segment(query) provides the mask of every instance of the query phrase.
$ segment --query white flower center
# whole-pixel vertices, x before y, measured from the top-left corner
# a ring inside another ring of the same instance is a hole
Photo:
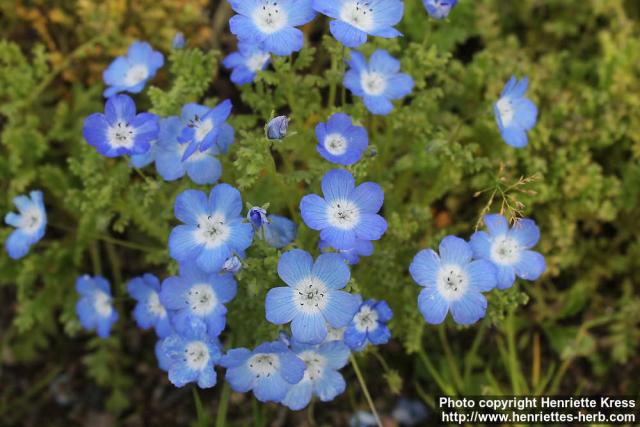
[[[260,353],[251,357],[248,362],[249,369],[257,378],[264,377],[270,377],[278,371],[280,364],[279,358],[276,355],[264,353]]]
[[[253,72],[257,72],[263,69],[265,63],[269,60],[270,56],[268,53],[262,52],[257,52],[253,54],[246,60],[245,65],[247,68]]]
[[[123,121],[119,121],[110,127],[107,132],[107,137],[109,144],[113,147],[119,148],[121,147],[130,148],[133,146],[135,137],[135,128],[128,123]]]
[[[496,105],[500,115],[501,122],[504,127],[508,127],[513,120],[514,116],[514,109],[510,98],[506,97],[501,97],[498,101]]]
[[[373,96],[377,96],[383,94],[387,86],[387,82],[383,75],[377,72],[373,72],[363,71],[361,74],[361,84],[364,91],[367,95]]]
[[[355,328],[360,332],[370,332],[376,330],[378,327],[378,319],[379,317],[377,311],[366,305],[362,306],[358,313],[354,316],[353,320]]]
[[[97,313],[101,317],[105,318],[110,316],[113,310],[111,303],[112,299],[109,295],[102,291],[96,291],[94,295],[94,308]]]
[[[302,280],[296,285],[294,297],[295,304],[300,311],[314,313],[324,309],[328,301],[328,297],[327,288],[323,282],[314,276],[309,276]]]
[[[214,127],[214,125],[213,120],[209,119],[204,120],[206,121],[202,121],[195,131],[195,136],[196,142],[199,142],[203,140],[207,135]]]
[[[27,233],[32,234],[36,232],[41,226],[43,221],[43,217],[41,211],[36,205],[32,205],[30,208],[21,214],[20,224],[20,228]]]
[[[511,265],[519,260],[521,253],[521,247],[515,239],[505,236],[500,236],[493,240],[491,248],[491,258],[495,263],[503,265]]]
[[[252,17],[251,17],[254,23],[262,33],[269,34],[277,32],[286,27],[288,20],[285,10],[278,5],[278,1],[262,1],[260,5],[257,6],[253,13]]]
[[[124,83],[128,86],[134,86],[145,80],[149,76],[149,71],[146,65],[142,64],[136,64],[129,69],[126,74],[124,79]]]
[[[345,327],[339,328],[335,328],[327,324],[327,330],[328,332],[325,341],[339,341],[343,340],[344,334],[346,328]]]
[[[332,202],[327,211],[329,223],[333,226],[342,229],[349,230],[353,228],[358,224],[360,217],[360,212],[358,206],[350,200],[339,200]]]
[[[316,352],[312,350],[308,350],[298,354],[298,357],[305,363],[306,367],[302,381],[314,381],[322,378],[324,369],[326,365],[326,358]]]
[[[362,0],[358,1],[353,1],[344,5],[340,13],[340,19],[358,29],[365,32],[372,30],[375,25],[374,20],[374,14],[371,5],[372,1],[365,1]]]
[[[338,133],[333,133],[326,136],[324,141],[324,145],[327,151],[331,154],[335,156],[339,156],[345,153],[347,149],[348,145],[346,138],[342,135]]]
[[[206,344],[202,341],[192,341],[185,347],[183,360],[191,370],[197,371],[201,371],[206,367],[210,357],[208,348]]]
[[[441,267],[438,273],[437,282],[437,288],[439,293],[447,300],[456,300],[462,297],[466,292],[469,282],[467,275],[463,269],[458,264],[449,264]]]
[[[147,307],[150,313],[154,314],[155,316],[160,318],[164,318],[167,314],[165,307],[161,304],[158,293],[154,291],[150,293],[146,302]]]
[[[198,243],[204,244],[209,248],[214,248],[226,242],[230,235],[230,229],[226,223],[226,219],[223,214],[219,213],[212,214],[214,215],[200,217],[197,226],[196,235],[195,237]]]
[[[204,283],[195,285],[186,293],[186,301],[193,313],[199,316],[205,316],[211,312],[216,307],[218,303],[217,297],[211,286],[208,284]]]

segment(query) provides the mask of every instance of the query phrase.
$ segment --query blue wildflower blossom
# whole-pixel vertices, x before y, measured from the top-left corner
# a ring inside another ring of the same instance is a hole
[[[175,49],[180,49],[184,48],[186,40],[184,34],[181,32],[176,32],[173,39],[172,40],[172,48]]]
[[[326,342],[318,346],[298,343],[293,340],[291,347],[294,353],[305,363],[306,367],[302,380],[290,388],[281,403],[293,410],[301,410],[308,405],[313,395],[317,396],[321,401],[326,402],[333,400],[336,396],[344,392],[346,385],[344,378],[338,371],[348,363],[350,350],[343,342],[337,341]]]
[[[454,320],[457,324],[472,324],[484,317],[487,305],[486,297],[481,293],[492,290],[496,285],[496,269],[491,262],[484,260],[478,260],[472,261],[472,250],[470,245],[464,240],[454,236],[447,236],[441,242],[439,248],[440,255],[430,249],[421,251],[414,257],[409,270],[414,280],[419,285],[424,287],[418,298],[418,306],[427,323],[438,324],[443,322],[450,310]]]
[[[359,410],[354,413],[351,417],[349,423],[349,427],[375,427],[379,426],[377,418],[371,412]]]
[[[219,184],[212,189],[208,198],[204,192],[193,190],[187,190],[181,193],[176,199],[174,210],[177,218],[185,224],[174,227],[169,237],[169,252],[171,257],[181,262],[195,262],[204,272],[219,272],[225,261],[234,253],[241,253],[252,244],[253,232],[251,224],[244,223],[241,216],[242,204],[241,196],[238,190],[227,184]]]
[[[132,93],[137,93],[141,92],[147,81],[154,77],[158,69],[164,65],[164,57],[160,52],[153,50],[151,46],[145,42],[134,42],[129,46],[127,55],[116,58],[103,73],[103,77],[105,84],[109,86],[105,91],[103,95],[107,98],[124,91]]]
[[[133,315],[137,323],[141,328],[146,329],[154,327],[158,337],[163,338],[171,334],[173,330],[167,311],[160,301],[159,293],[160,291],[160,282],[156,276],[151,274],[144,274],[143,276],[132,279],[127,286],[128,292],[137,302]]]
[[[330,24],[330,31],[336,39],[349,48],[356,48],[364,44],[367,40],[367,35],[377,36],[387,38],[393,38],[403,35],[392,26],[399,23],[402,18],[404,10],[404,3],[400,0],[313,0],[313,9],[333,19]]]
[[[350,265],[354,265],[358,264],[361,256],[371,256],[374,250],[373,242],[366,240],[356,239],[354,247],[350,249],[336,250]],[[321,239],[318,245],[319,249],[323,252],[328,252],[333,249],[329,243]]]
[[[262,71],[267,67],[270,62],[270,57],[269,53],[263,50],[256,44],[244,42],[238,43],[238,52],[234,52],[223,59],[223,64],[227,69],[231,69],[231,81],[237,85],[245,85],[253,82],[258,72]]]
[[[249,209],[247,214],[247,218],[254,227],[255,229],[259,229],[263,227],[263,225],[269,223],[269,220],[267,216],[267,212],[264,208],[260,207],[253,207]]]
[[[505,86],[498,101],[494,105],[494,113],[499,130],[504,140],[507,144],[516,148],[520,148],[525,147],[528,143],[527,131],[533,128],[536,123],[538,111],[534,103],[524,96],[528,86],[528,79],[525,77],[519,81],[513,75]]]
[[[418,400],[404,398],[400,398],[397,403],[392,412],[392,416],[400,425],[412,427],[420,425],[425,422],[428,415],[427,409],[423,403]]]
[[[387,343],[391,337],[391,333],[386,324],[390,321],[393,316],[393,312],[385,301],[378,301],[371,299],[361,304],[344,333],[344,342],[352,349],[358,351],[362,350],[370,343],[378,345]]]
[[[387,115],[394,109],[391,100],[400,99],[411,93],[414,85],[413,79],[407,74],[399,73],[401,63],[384,50],[378,49],[371,56],[368,64],[361,53],[353,51],[348,62],[350,68],[345,75],[343,83],[355,96],[362,97],[366,107],[371,113],[379,115]]]
[[[220,365],[227,369],[225,378],[235,392],[247,392],[252,390],[257,400],[264,402],[279,402],[285,397],[291,386],[302,380],[305,370],[305,363],[289,350],[286,345],[279,341],[262,343],[252,351],[245,348],[231,349],[220,361]]]
[[[306,251],[296,249],[285,253],[280,257],[278,268],[279,277],[289,286],[272,288],[267,294],[265,305],[267,320],[278,325],[291,322],[292,335],[295,340],[304,343],[316,344],[321,342],[327,337],[327,323],[336,328],[346,326],[351,320],[359,305],[358,297],[342,290],[350,279],[349,268],[338,254],[321,254],[314,263],[312,256]]]
[[[201,152],[205,152],[215,144],[220,134],[222,128],[231,112],[232,104],[230,100],[225,100],[213,108],[194,103],[187,104],[182,108],[181,117],[183,127],[178,137],[178,141],[182,144],[188,144],[183,155],[182,160],[186,160],[198,150]]]
[[[282,140],[286,135],[288,131],[288,127],[290,120],[287,116],[277,116],[269,121],[265,127],[266,131],[266,135],[268,139],[273,140]]]
[[[228,0],[232,8],[237,14],[230,19],[231,32],[236,35],[241,42],[245,42],[260,46],[266,51],[278,55],[288,55],[302,49],[304,40],[303,33],[295,27],[309,23],[315,16],[315,12],[311,6],[311,0]]]
[[[76,306],[76,312],[83,328],[87,330],[95,330],[100,338],[106,338],[110,335],[111,326],[118,320],[118,312],[113,308],[112,297],[109,282],[104,278],[99,276],[93,277],[85,275],[79,277],[76,282],[76,290],[80,296]]]
[[[242,266],[242,262],[240,258],[236,255],[232,255],[232,256],[228,258],[225,262],[222,267],[222,271],[234,274],[238,273],[241,270]]]
[[[138,168],[142,168],[154,162],[155,160],[157,148],[158,139],[153,139],[155,140],[150,141],[150,148],[145,153],[141,154],[135,154],[131,155],[130,159],[130,163],[132,167]]]
[[[279,249],[284,247],[291,243],[295,239],[297,232],[297,224],[285,217],[274,215],[268,215],[269,222],[264,224],[263,228],[265,241],[271,246]]]
[[[479,231],[472,235],[470,241],[475,257],[493,262],[497,269],[497,288],[504,289],[511,287],[515,281],[516,276],[526,280],[537,280],[546,269],[545,259],[540,253],[530,250],[538,243],[540,236],[540,230],[534,221],[530,219],[519,219],[510,230],[506,217],[498,214],[484,215],[484,222],[489,232]]]
[[[171,365],[171,360],[168,354],[164,352],[162,346],[164,339],[160,338],[162,339],[158,339],[154,348],[155,355],[158,362],[158,367],[167,373]]]
[[[13,202],[17,208],[19,213],[10,212],[5,215],[5,223],[15,228],[5,242],[5,247],[9,255],[13,259],[18,259],[24,257],[28,252],[31,246],[41,240],[45,233],[47,222],[47,216],[43,200],[43,193],[40,191],[31,191],[29,196],[21,195],[14,198]]]
[[[150,149],[152,141],[158,138],[158,118],[155,114],[145,113],[136,114],[136,106],[133,100],[127,95],[115,95],[107,100],[105,106],[105,113],[94,113],[85,119],[83,127],[83,135],[86,141],[101,154],[107,157],[114,157],[133,154],[144,154]]]
[[[317,150],[322,157],[331,162],[342,165],[350,165],[358,161],[368,146],[368,135],[365,127],[354,126],[350,117],[343,113],[338,113],[331,116],[327,123],[319,123],[315,130],[318,141]]]
[[[325,174],[321,183],[324,198],[314,194],[304,196],[300,204],[302,218],[306,225],[312,229],[321,231],[320,238],[338,250],[349,250],[354,248],[358,239],[365,240],[379,240],[387,228],[387,223],[384,218],[376,213],[381,209],[384,198],[384,193],[379,185],[371,182],[366,182],[355,187],[355,181],[351,173],[345,170],[335,169]]]
[[[458,0],[423,0],[423,4],[427,11],[430,16],[435,19],[439,20],[447,18],[452,9],[456,6]]]
[[[177,332],[183,334],[195,326],[205,328],[210,337],[218,337],[225,327],[227,310],[224,304],[228,303],[235,297],[237,290],[237,285],[233,274],[206,273],[190,262],[180,263],[180,274],[164,280],[160,294],[160,301],[168,309],[172,311],[172,322]]]

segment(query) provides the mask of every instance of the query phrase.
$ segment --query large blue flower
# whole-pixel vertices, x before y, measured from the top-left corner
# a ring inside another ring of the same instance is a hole
[[[174,210],[177,218],[185,224],[174,227],[169,237],[169,250],[171,257],[181,262],[195,262],[203,270],[207,272],[219,272],[225,261],[234,253],[241,253],[252,244],[253,230],[251,224],[243,222],[241,215],[242,201],[239,191],[228,184],[219,184],[212,189],[208,198],[204,192],[193,190],[187,190],[181,193],[176,199]]]
[[[127,286],[128,292],[137,302],[133,315],[140,328],[147,329],[154,327],[158,337],[163,338],[171,334],[173,330],[167,311],[159,299],[160,283],[157,277],[151,274],[144,274],[143,276],[132,279]]]
[[[365,127],[354,126],[350,117],[343,113],[336,113],[330,117],[327,123],[319,123],[315,130],[318,141],[317,150],[323,158],[333,163],[344,165],[350,165],[356,162],[361,158],[362,154],[368,145],[368,135]]]
[[[386,324],[390,321],[393,316],[393,312],[385,301],[378,301],[372,299],[363,302],[344,333],[344,341],[351,349],[359,351],[363,349],[370,343],[378,345],[387,343],[391,337],[391,333]]]
[[[269,222],[263,225],[264,235],[265,241],[271,246],[279,249],[284,247],[291,243],[295,239],[297,232],[297,224],[285,217],[276,215],[269,215]]]
[[[13,199],[14,204],[18,209],[18,213],[11,212],[6,214],[5,219],[5,223],[16,228],[9,236],[5,242],[5,247],[10,257],[14,259],[19,259],[26,255],[32,245],[41,240],[45,233],[47,222],[47,216],[43,200],[43,193],[40,191],[31,191],[29,196],[23,195],[18,196]]]
[[[79,277],[76,282],[76,290],[80,296],[76,306],[76,312],[83,328],[87,330],[95,330],[100,337],[105,338],[109,336],[112,324],[116,322],[118,318],[118,312],[113,308],[112,297],[109,282],[104,278],[99,276],[93,277],[86,275]]]
[[[116,58],[103,73],[104,82],[109,86],[104,92],[104,97],[110,97],[119,92],[126,91],[132,93],[139,93],[144,87],[147,81],[154,77],[158,69],[162,67],[164,63],[164,57],[160,52],[153,50],[151,46],[145,42],[134,42],[129,46],[127,55]]]
[[[262,402],[279,402],[285,397],[291,386],[302,380],[306,367],[305,363],[289,350],[286,345],[279,341],[260,344],[254,351],[243,348],[231,349],[220,361],[220,365],[227,368],[226,379],[235,392],[246,392],[253,390],[256,399]]]
[[[336,169],[327,173],[322,180],[323,198],[315,194],[304,196],[300,203],[301,215],[306,225],[315,230],[321,230],[320,237],[336,249],[341,250],[349,250],[354,248],[358,239],[365,240],[379,240],[386,230],[387,224],[384,218],[376,213],[381,209],[384,198],[384,193],[379,185],[368,181],[356,187],[352,174],[346,170]]]
[[[188,144],[181,159],[186,160],[198,150],[203,153],[212,147],[218,139],[224,124],[230,114],[232,108],[232,104],[230,100],[225,100],[213,108],[194,103],[187,104],[182,108],[181,117],[183,127],[178,137],[178,141],[182,144]]]
[[[115,157],[123,155],[144,154],[150,149],[151,142],[158,138],[158,118],[155,114],[145,113],[136,114],[136,106],[133,100],[127,95],[115,95],[107,100],[105,106],[105,113],[94,113],[86,118],[83,127],[83,135],[87,142],[94,147],[101,154],[107,157]]]
[[[230,19],[231,32],[237,36],[241,42],[246,42],[259,46],[266,51],[278,55],[288,55],[303,48],[303,33],[295,27],[306,24],[314,18],[315,12],[311,6],[311,0],[228,0],[233,9],[237,14]]]
[[[456,5],[458,0],[423,0],[423,4],[427,11],[430,16],[435,19],[445,19]]]
[[[352,249],[348,249],[338,250],[337,251],[350,265],[354,265],[358,264],[361,256],[369,256],[373,253],[374,249],[373,242],[366,240],[356,239],[355,245]],[[323,252],[328,252],[333,249],[329,243],[321,239],[318,245],[319,249]]]
[[[182,334],[196,327],[203,327],[211,337],[217,337],[225,329],[227,308],[223,305],[228,303],[236,296],[237,286],[234,276],[230,273],[212,273],[208,274],[199,269],[196,265],[190,262],[180,264],[180,276],[168,277],[163,283],[160,298],[161,303],[172,312],[171,316],[173,325],[178,333]]]
[[[315,344],[322,342],[327,337],[327,323],[336,328],[346,326],[351,320],[359,305],[358,297],[342,290],[351,278],[349,268],[339,254],[321,254],[315,262],[309,253],[300,249],[296,249],[282,254],[278,266],[279,277],[289,286],[272,288],[267,294],[265,305],[267,320],[275,324],[285,324],[291,322],[292,337],[299,342]]]
[[[484,317],[487,305],[486,299],[482,293],[492,290],[496,285],[496,269],[491,262],[484,260],[478,260],[472,261],[472,250],[470,245],[464,240],[454,236],[447,236],[441,242],[439,248],[440,255],[430,249],[420,251],[414,258],[409,270],[413,278],[419,285],[424,287],[418,298],[418,306],[427,323],[438,324],[443,322],[449,310],[454,320],[459,324],[472,324]]]
[[[403,35],[392,26],[399,23],[402,18],[405,6],[401,0],[313,0],[313,8],[317,11],[334,19],[330,24],[330,31],[336,39],[349,48],[359,47],[367,41],[367,35],[377,36],[387,38],[393,38]]]
[[[240,42],[238,45],[238,52],[234,52],[224,58],[223,65],[228,69],[232,69],[231,77],[231,81],[238,85],[242,85],[252,83],[255,79],[257,73],[265,69],[268,65],[270,61],[270,55],[255,44],[247,42]]]
[[[322,402],[332,401],[336,396],[344,392],[346,385],[343,377],[338,371],[348,363],[350,350],[343,342],[337,341],[326,342],[318,346],[298,343],[293,341],[291,345],[293,352],[305,363],[306,367],[302,380],[291,387],[281,403],[293,410],[300,410],[308,405],[313,395],[317,395]]]
[[[540,230],[532,219],[519,219],[510,230],[506,217],[496,214],[484,215],[484,222],[490,232],[480,231],[473,234],[470,241],[475,257],[490,261],[497,267],[497,287],[503,289],[511,287],[515,281],[516,276],[526,280],[537,280],[546,268],[545,258],[540,254],[530,249],[536,245],[540,237]]]
[[[400,62],[394,58],[386,51],[379,49],[372,54],[369,64],[361,53],[353,51],[348,62],[350,69],[345,75],[343,85],[356,96],[362,97],[366,107],[371,113],[379,115],[387,115],[394,109],[391,100],[400,99],[411,93],[414,85],[413,79],[407,74],[400,73]]]
[[[498,101],[494,105],[494,113],[499,130],[503,138],[507,144],[516,148],[520,148],[525,147],[528,143],[527,131],[534,127],[536,123],[538,111],[534,103],[524,96],[528,86],[528,79],[525,77],[519,81],[513,75],[505,86]]]

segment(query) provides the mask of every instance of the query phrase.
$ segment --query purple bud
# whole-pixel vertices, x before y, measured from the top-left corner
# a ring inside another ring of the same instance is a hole
[[[173,49],[182,49],[185,45],[185,38],[183,33],[181,32],[177,32],[174,37],[172,43],[172,44]]]
[[[266,130],[267,138],[271,140],[279,140],[283,139],[286,135],[288,130],[288,126],[290,119],[285,116],[278,116],[269,121],[267,125]]]
[[[222,270],[230,273],[235,274],[240,271],[242,265],[241,261],[238,256],[234,255],[227,259],[223,265]]]
[[[251,222],[256,229],[260,229],[264,224],[269,223],[269,219],[267,217],[267,211],[260,207],[252,207],[249,211],[247,215],[247,219]]]

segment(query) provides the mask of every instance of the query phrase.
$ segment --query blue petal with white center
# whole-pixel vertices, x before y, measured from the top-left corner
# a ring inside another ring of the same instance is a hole
[[[423,4],[428,13],[432,18],[440,20],[447,18],[451,11],[457,4],[458,0],[423,0]]]
[[[145,42],[134,42],[129,46],[127,55],[116,58],[103,73],[103,77],[105,84],[109,86],[104,92],[104,96],[108,98],[120,92],[138,93],[142,91],[147,81],[154,77],[158,69],[164,65],[164,57],[160,52],[153,50],[151,46]]]
[[[230,100],[225,100],[213,108],[194,103],[187,104],[182,109],[181,116],[182,128],[178,138],[179,143],[188,145],[182,156],[182,160],[186,160],[190,157],[197,151],[202,153],[213,147],[217,142],[228,117],[231,114],[232,104]]]
[[[223,61],[223,65],[228,69],[232,69],[231,77],[231,81],[237,85],[245,85],[253,82],[258,72],[262,71],[267,67],[270,62],[270,54],[262,49],[256,44],[241,41],[238,45],[238,51],[230,54]]]
[[[19,259],[25,256],[28,252],[31,246],[41,240],[45,233],[47,222],[47,216],[43,200],[43,193],[40,191],[31,191],[29,196],[23,195],[15,197],[13,201],[18,210],[18,213],[11,212],[6,214],[5,219],[5,223],[15,228],[5,242],[5,247],[9,256],[13,259]]]
[[[76,304],[76,312],[83,328],[87,330],[95,330],[100,338],[108,338],[112,325],[118,320],[118,314],[113,305],[112,296],[109,282],[104,278],[99,276],[93,277],[85,275],[78,278],[75,286],[80,298]]]
[[[358,161],[368,146],[368,134],[364,127],[352,125],[352,118],[343,113],[336,113],[330,117],[327,123],[319,123],[316,127],[315,131],[318,142],[317,150],[322,157],[331,162],[342,165],[351,165]]]
[[[131,297],[137,301],[133,316],[139,326],[144,329],[154,328],[159,338],[163,338],[171,334],[173,330],[167,311],[160,301],[160,282],[156,276],[151,274],[146,274],[141,277],[134,278],[128,283],[127,288]]]
[[[361,351],[370,343],[374,345],[379,345],[387,343],[391,337],[391,333],[387,325],[393,316],[393,312],[385,301],[378,301],[371,299],[362,303],[344,333],[344,341],[352,350]]]
[[[513,75],[505,86],[498,101],[494,105],[494,113],[499,130],[504,140],[507,144],[516,148],[524,148],[528,143],[528,139],[527,132],[534,127],[537,121],[538,110],[534,103],[524,96],[528,86],[528,78],[525,77],[518,81]]]

